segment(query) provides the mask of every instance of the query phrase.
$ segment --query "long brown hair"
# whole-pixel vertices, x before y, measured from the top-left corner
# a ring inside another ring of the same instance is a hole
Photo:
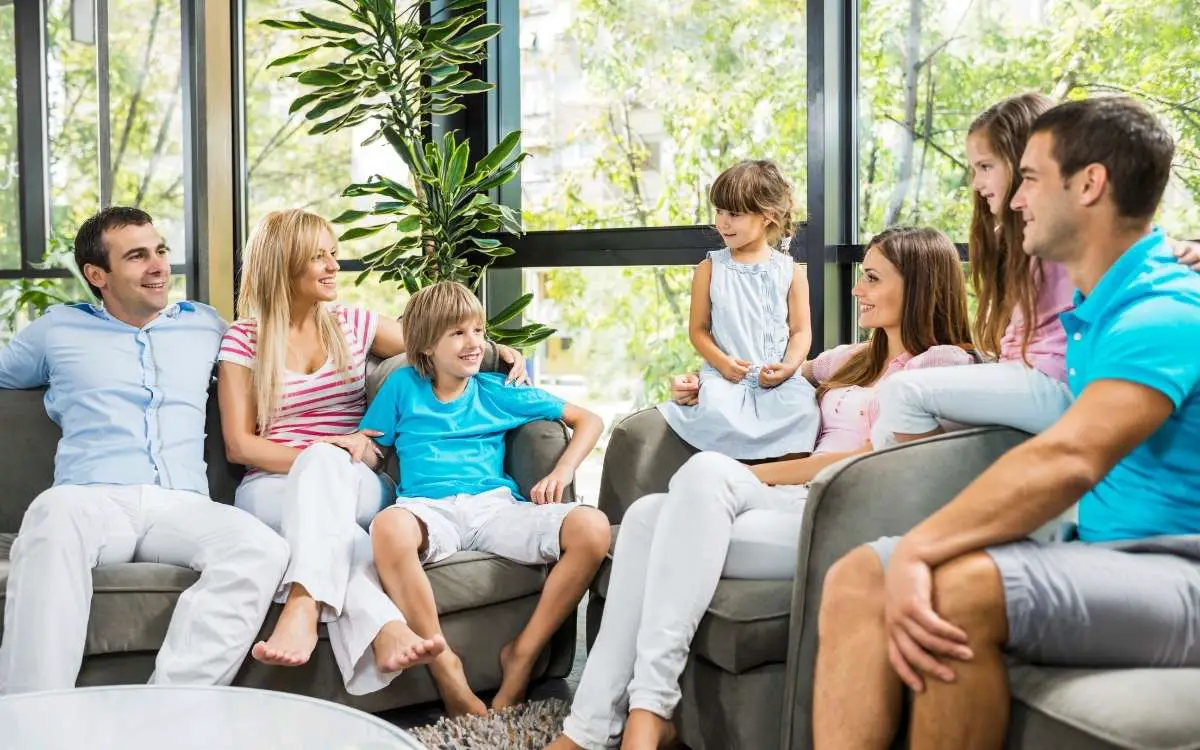
[[[897,268],[903,281],[902,315],[900,329],[904,350],[915,356],[936,345],[953,345],[972,351],[965,280],[957,249],[946,235],[933,228],[894,227],[883,231],[871,239],[867,247],[875,250]],[[871,334],[868,344],[860,349],[818,389],[818,398],[833,388],[872,385],[884,373],[889,361],[889,340],[886,330],[876,328]]]
[[[1054,106],[1053,100],[1039,93],[1031,92],[1006,99],[987,109],[970,126],[967,134],[985,137],[992,151],[1005,162],[1012,176],[999,218],[994,215],[983,197],[975,193],[968,249],[971,280],[977,299],[977,310],[972,325],[975,342],[981,350],[994,354],[999,352],[1001,338],[1010,322],[1013,310],[1019,307],[1026,324],[1021,345],[1022,357],[1026,358],[1035,323],[1036,300],[1044,279],[1040,262],[1023,252],[1023,220],[1009,205],[1022,181],[1019,164],[1037,117]]]

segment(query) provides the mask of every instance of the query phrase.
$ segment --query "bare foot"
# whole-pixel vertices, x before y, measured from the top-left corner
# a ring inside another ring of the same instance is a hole
[[[545,750],[583,750],[581,746],[578,745],[570,739],[564,734],[558,737],[555,741],[545,748]]]
[[[472,691],[467,681],[461,660],[446,646],[443,651],[430,663],[429,667],[440,695],[445,705],[447,715],[452,718],[468,714],[482,716],[487,714],[487,707]]]
[[[634,709],[630,711],[623,736],[621,750],[656,750],[673,746],[677,740],[677,732],[672,722],[644,709]]]
[[[514,646],[514,642],[510,642],[500,651],[500,661],[502,669],[502,683],[492,703],[493,709],[502,709],[519,704],[524,700],[531,673],[536,661],[538,654],[526,655],[518,654]]]
[[[410,629],[406,623],[400,620],[394,620],[385,624],[375,638],[373,645],[376,664],[380,671],[386,673],[397,672],[421,664],[428,663],[444,651],[446,644],[443,636],[438,634],[428,639],[422,638]]]
[[[265,664],[284,666],[300,666],[308,661],[317,643],[317,629],[319,613],[319,604],[305,593],[292,592],[269,639],[254,644],[251,653],[254,659]]]

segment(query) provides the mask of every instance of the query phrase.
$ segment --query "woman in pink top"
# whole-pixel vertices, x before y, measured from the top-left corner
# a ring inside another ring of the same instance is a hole
[[[625,734],[623,748],[657,748],[671,730],[670,718],[679,698],[678,680],[686,662],[690,641],[721,577],[787,579],[793,575],[807,482],[824,466],[866,449],[878,384],[902,371],[972,362],[965,282],[955,247],[942,233],[926,229],[891,229],[872,239],[864,259],[863,273],[853,292],[860,305],[862,327],[874,329],[868,343],[837,348],[803,364],[802,374],[817,386],[823,424],[813,456],[748,467],[722,454],[705,452],[692,457],[672,478],[668,492],[639,498],[627,511],[617,541],[604,618],[563,730],[552,748],[609,748]]]
[[[1055,105],[1052,99],[1037,93],[1029,93],[1003,100],[980,115],[968,129],[966,149],[975,195],[969,246],[970,271],[978,307],[971,327],[979,350],[998,359],[965,371],[934,369],[893,378],[881,389],[881,411],[871,431],[872,443],[878,448],[933,435],[943,431],[943,424],[1004,425],[1036,434],[1055,422],[1072,402],[1066,383],[1066,334],[1057,317],[1073,306],[1074,287],[1062,265],[1033,258],[1022,251],[1024,219],[1009,204],[1022,181],[1019,162],[1036,118]],[[1191,242],[1177,245],[1184,263],[1198,250]]]
[[[365,694],[386,686],[401,669],[430,660],[445,649],[444,640],[418,638],[380,586],[365,525],[394,497],[389,479],[375,472],[380,456],[373,442],[356,430],[366,406],[366,365],[368,354],[387,359],[405,352],[401,323],[368,311],[336,304],[337,248],[333,229],[323,218],[299,209],[269,213],[250,234],[242,270],[238,320],[227,330],[219,352],[219,403],[228,458],[250,470],[236,491],[235,505],[257,516],[286,537],[292,553],[278,596],[286,604],[270,638],[253,646],[253,658],[273,665],[296,666],[307,662],[317,642],[318,621],[328,622],[330,644],[349,694]],[[523,374],[523,359],[506,349],[500,355],[514,364],[514,378]]]

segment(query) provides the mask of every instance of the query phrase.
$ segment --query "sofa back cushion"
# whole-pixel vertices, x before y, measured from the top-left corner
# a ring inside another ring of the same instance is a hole
[[[39,493],[53,484],[54,458],[61,431],[47,416],[43,402],[44,389],[24,390],[0,390],[0,533],[17,533],[26,508]]]

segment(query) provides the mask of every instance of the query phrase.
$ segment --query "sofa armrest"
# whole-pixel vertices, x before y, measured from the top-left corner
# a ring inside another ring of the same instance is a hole
[[[697,450],[685,442],[674,433],[656,408],[648,408],[627,416],[614,426],[606,448],[597,505],[608,517],[612,524],[619,524],[627,508],[644,495],[666,491],[671,477]]]
[[[524,497],[529,498],[533,486],[552,471],[565,450],[570,437],[569,431],[565,424],[559,421],[538,420],[524,425],[506,434],[506,471],[515,481]],[[562,502],[574,502],[577,498],[575,485],[574,481],[564,491]]]
[[[783,748],[811,748],[811,715],[818,634],[818,614],[825,575],[833,564],[853,548],[881,537],[902,535],[950,501],[999,457],[1028,438],[1029,434],[1006,428],[988,427],[961,431],[848,459],[822,471],[812,484],[802,524],[792,604],[784,699]]]

